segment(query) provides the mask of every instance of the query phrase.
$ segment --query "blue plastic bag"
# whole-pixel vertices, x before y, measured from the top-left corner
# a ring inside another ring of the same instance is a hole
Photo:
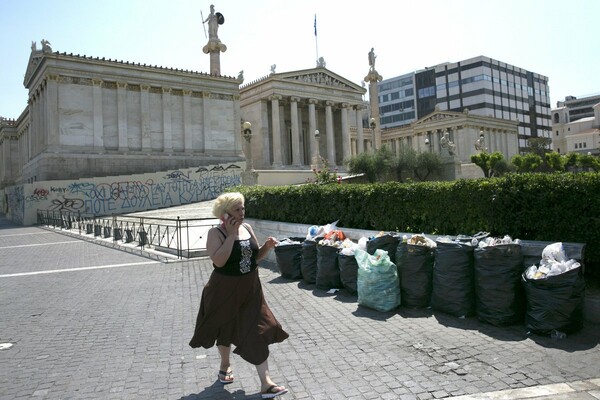
[[[361,249],[355,249],[355,256],[358,266],[357,286],[358,298],[358,304],[367,307],[383,312],[390,311],[396,308],[400,305],[400,290],[398,274],[396,265],[391,261],[387,251],[380,249],[375,250],[373,256]]]

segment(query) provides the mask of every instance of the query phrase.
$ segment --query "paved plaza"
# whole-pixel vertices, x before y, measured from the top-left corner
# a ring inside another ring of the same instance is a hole
[[[23,227],[12,224],[0,216],[0,399],[160,399],[183,400],[216,399],[259,399],[259,382],[255,369],[237,356],[233,355],[234,383],[223,387],[216,378],[219,361],[216,349],[193,349],[187,346],[193,332],[201,292],[213,268],[208,258],[165,262],[133,252],[104,246],[39,227]],[[406,310],[384,313],[358,306],[356,297],[342,291],[331,294],[299,281],[283,279],[274,265],[263,263],[260,272],[266,300],[290,337],[287,341],[271,346],[270,371],[275,381],[291,389],[282,399],[434,399],[452,397],[463,399],[600,399],[600,326],[588,324],[579,332],[561,340],[527,335],[523,326],[496,327],[480,322],[475,318],[460,319],[429,310]],[[209,208],[199,203],[196,210]]]

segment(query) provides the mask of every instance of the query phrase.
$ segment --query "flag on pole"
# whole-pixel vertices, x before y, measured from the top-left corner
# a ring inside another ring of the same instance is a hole
[[[314,22],[314,33],[316,37],[317,35],[317,24],[316,15],[315,13]]]

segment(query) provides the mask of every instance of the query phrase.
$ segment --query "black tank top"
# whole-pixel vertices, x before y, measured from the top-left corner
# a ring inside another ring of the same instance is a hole
[[[213,264],[214,269],[217,273],[230,276],[242,275],[254,271],[257,266],[256,257],[259,249],[258,244],[254,239],[252,235],[249,239],[238,240],[234,241],[230,256],[223,267],[218,267]],[[218,231],[226,238],[226,234],[217,226]],[[249,229],[244,225],[245,230]]]

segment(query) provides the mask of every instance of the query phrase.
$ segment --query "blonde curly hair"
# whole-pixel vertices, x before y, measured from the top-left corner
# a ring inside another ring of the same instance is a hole
[[[226,212],[230,210],[237,204],[244,204],[245,200],[244,196],[238,192],[233,192],[229,193],[224,193],[217,197],[213,205],[212,213],[215,217],[219,218]]]

